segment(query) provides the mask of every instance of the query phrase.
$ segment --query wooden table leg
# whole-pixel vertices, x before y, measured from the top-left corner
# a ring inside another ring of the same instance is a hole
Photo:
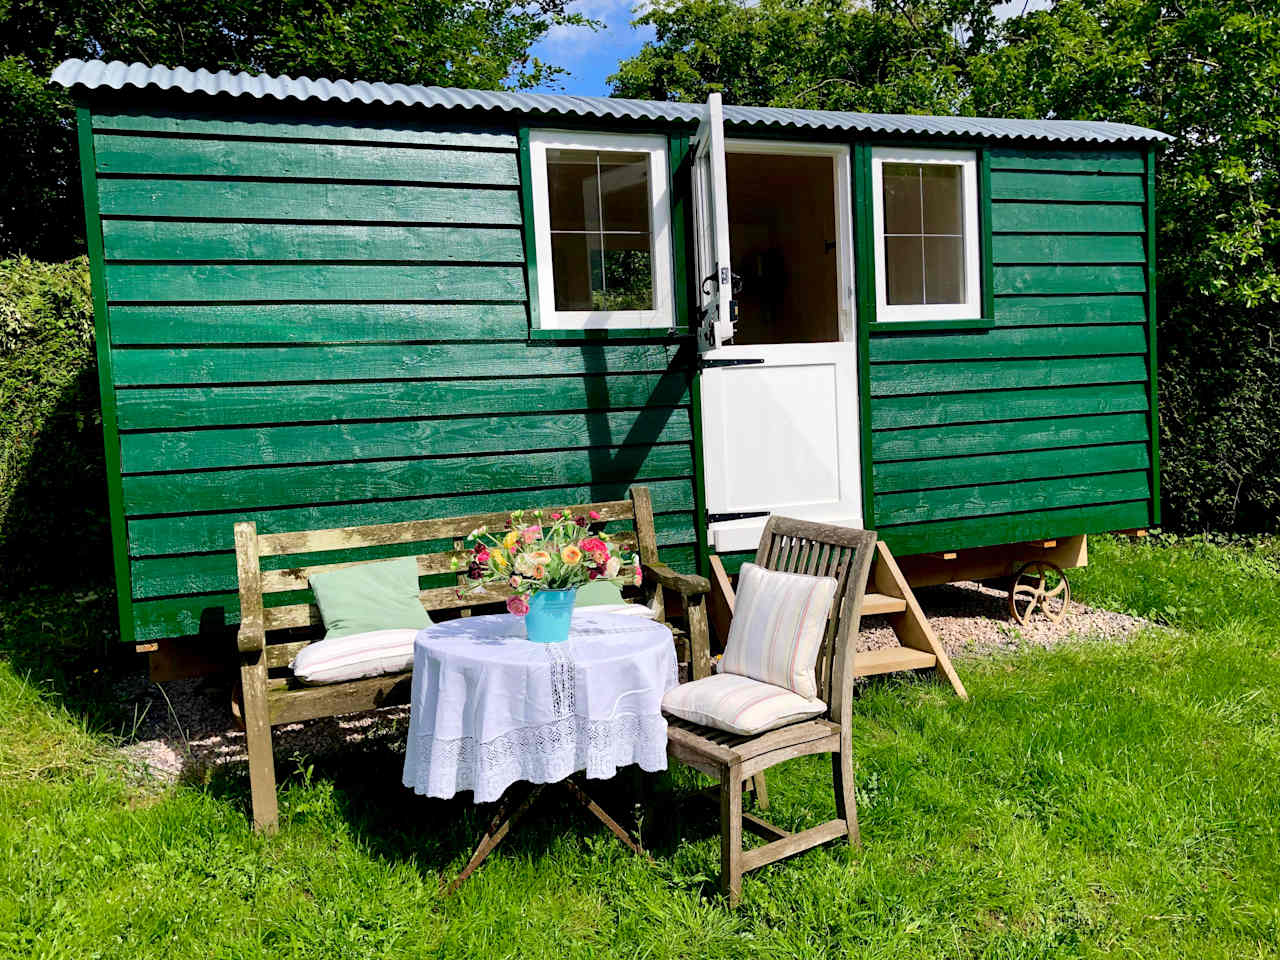
[[[647,857],[647,853],[611,816],[583,791],[581,787],[572,779],[565,779],[563,783],[572,796],[601,822],[622,842],[635,853]]]
[[[510,790],[501,798],[488,828],[480,840],[467,864],[445,891],[446,896],[451,895],[469,878],[487,857],[501,842],[513,826],[528,810],[545,787],[535,784],[521,802],[513,807],[514,799]]]

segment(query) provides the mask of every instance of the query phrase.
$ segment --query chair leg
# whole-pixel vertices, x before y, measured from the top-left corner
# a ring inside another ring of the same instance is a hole
[[[833,783],[838,818],[845,821],[850,845],[854,847],[861,847],[861,843],[857,812],[856,783],[853,772],[851,751],[846,748],[832,754]]]
[[[742,778],[740,766],[734,765],[723,773],[720,784],[721,828],[721,888],[731,907],[736,906],[741,896],[742,878]]]
[[[756,803],[760,810],[765,810],[769,809],[769,799],[765,773],[761,772],[753,776],[752,781],[756,799]]]
[[[253,822],[256,830],[269,833],[275,832],[278,826],[278,809],[273,752],[267,702],[267,674],[265,660],[261,658],[257,663],[243,665],[241,671],[246,739],[249,767]]]

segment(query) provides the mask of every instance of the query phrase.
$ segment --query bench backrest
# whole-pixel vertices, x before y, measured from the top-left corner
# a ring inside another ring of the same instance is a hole
[[[261,649],[265,632],[321,625],[318,607],[308,602],[266,607],[263,601],[265,595],[309,590],[308,578],[316,573],[373,562],[374,558],[286,566],[273,563],[263,570],[262,558],[381,548],[405,544],[440,545],[443,540],[449,547],[416,554],[419,576],[452,575],[464,579],[452,566],[457,559],[463,571],[470,557],[464,538],[480,525],[499,530],[509,519],[509,511],[347,528],[259,534],[253,522],[238,522],[235,531],[241,610],[240,649],[246,651]],[[633,487],[629,499],[577,505],[535,505],[544,510],[565,509],[574,516],[597,512],[600,524],[631,521],[631,530],[613,530],[613,539],[629,553],[636,550],[644,562],[655,562],[657,550],[651,499],[647,487]],[[510,588],[489,587],[460,597],[457,585],[423,589],[419,596],[427,612],[464,609],[500,603],[510,595]]]

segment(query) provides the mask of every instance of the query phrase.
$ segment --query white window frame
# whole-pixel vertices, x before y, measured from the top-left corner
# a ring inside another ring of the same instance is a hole
[[[943,150],[908,148],[877,148],[872,150],[872,190],[873,196],[875,275],[878,322],[981,319],[982,310],[982,278],[978,185],[978,164],[976,152],[971,150]],[[962,204],[965,266],[965,301],[961,303],[890,305],[887,300],[884,230],[883,166],[892,163],[959,165],[962,169],[961,182],[964,195]]]
[[[538,277],[538,305],[537,329],[553,330],[671,329],[674,325],[673,269],[670,235],[670,202],[667,139],[660,135],[594,133],[572,131],[530,130],[529,138],[533,217]],[[652,243],[653,310],[569,311],[556,309],[554,268],[552,255],[546,154],[548,149],[617,151],[647,154],[650,189],[650,231]]]

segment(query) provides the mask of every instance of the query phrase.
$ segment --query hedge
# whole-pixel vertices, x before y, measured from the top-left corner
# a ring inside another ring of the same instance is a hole
[[[0,261],[0,572],[0,591],[7,593],[35,582],[79,582],[110,577],[111,555],[88,263],[83,256],[64,263],[45,263],[21,257]]]

